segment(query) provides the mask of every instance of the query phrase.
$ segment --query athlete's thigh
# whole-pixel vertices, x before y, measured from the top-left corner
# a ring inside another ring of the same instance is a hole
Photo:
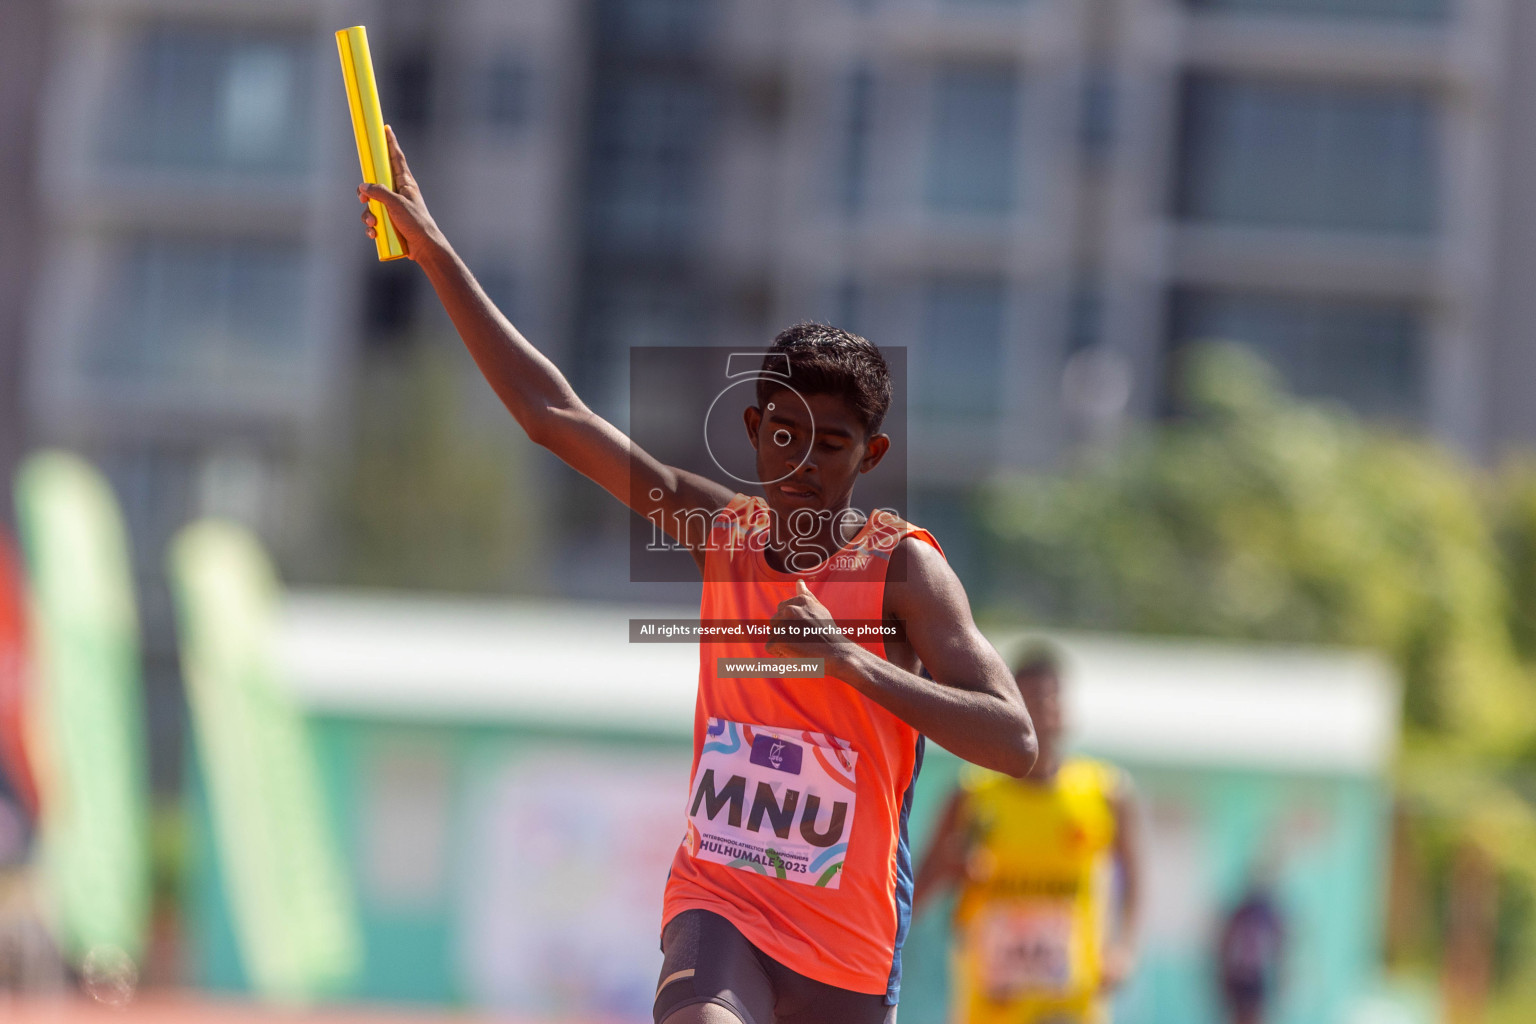
[[[884,995],[858,993],[813,980],[790,970],[777,962],[770,960],[768,964],[776,996],[775,1013],[776,1024],[895,1024],[897,1007],[885,1005]]]
[[[774,994],[772,984],[754,948],[728,920],[704,910],[689,910],[676,915],[663,931],[663,964],[653,1008],[654,1024],[664,1024],[670,1017],[673,1024],[690,1024],[680,1010],[705,1007],[727,1010],[744,1024],[774,1024]],[[696,1024],[711,1024],[713,1014],[703,1011]]]
[[[740,1024],[741,1018],[733,1011],[712,1003],[687,1004],[667,1013],[659,1024]]]

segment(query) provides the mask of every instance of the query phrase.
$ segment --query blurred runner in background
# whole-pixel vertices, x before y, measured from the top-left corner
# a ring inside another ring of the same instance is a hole
[[[959,890],[954,915],[952,984],[955,1024],[1101,1024],[1108,1020],[1108,996],[1124,982],[1133,967],[1141,891],[1141,861],[1134,796],[1128,777],[1113,765],[1081,757],[1063,757],[1059,665],[1052,651],[1039,647],[1022,659],[1015,678],[1036,725],[1040,753],[1032,773],[1019,780],[967,766],[918,871],[914,901],[917,909],[952,886]]]
[[[1219,940],[1218,957],[1222,995],[1232,1024],[1262,1024],[1267,1006],[1275,989],[1284,945],[1285,933],[1282,919],[1271,892],[1272,887],[1267,870],[1254,880],[1244,897],[1227,918]]]

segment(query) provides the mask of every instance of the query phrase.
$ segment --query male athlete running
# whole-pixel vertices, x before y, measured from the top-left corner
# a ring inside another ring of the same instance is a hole
[[[1033,725],[1005,664],[975,627],[963,589],[930,534],[885,513],[865,516],[850,508],[854,482],[880,462],[891,442],[880,430],[892,388],[885,361],[871,343],[834,328],[802,324],[779,335],[770,352],[787,366],[793,391],[765,375],[758,383],[757,403],[742,413],[765,496],[750,498],[712,480],[660,463],[584,405],[555,366],[532,346],[491,303],[430,216],[392,132],[387,134],[397,190],[363,184],[358,199],[382,202],[412,258],[423,269],[484,376],[528,435],[689,548],[704,578],[701,620],[766,621],[802,629],[802,635],[702,645],[687,830],[669,873],[664,900],[663,967],[653,1010],[656,1024],[853,1024],[893,1022],[913,884],[905,827],[925,735],[970,761],[1017,777],[1030,771],[1036,752]],[[823,658],[822,678],[720,678],[718,661],[769,657]],[[901,627],[900,640],[853,639],[820,631],[834,622],[872,621]],[[363,213],[367,234],[375,236],[374,217]],[[709,527],[691,530],[703,510]]]

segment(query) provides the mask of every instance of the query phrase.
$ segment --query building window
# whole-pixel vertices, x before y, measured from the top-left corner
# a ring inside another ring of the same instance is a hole
[[[1425,383],[1421,316],[1409,303],[1316,298],[1251,293],[1180,289],[1172,297],[1170,343],[1173,350],[1196,341],[1235,341],[1251,348],[1279,371],[1291,389],[1300,396],[1341,401],[1361,414],[1410,421],[1422,419]]]
[[[505,134],[515,134],[526,127],[532,116],[532,73],[525,58],[520,53],[503,53],[493,58],[483,70],[481,103],[484,121],[493,128]]]
[[[1325,17],[1393,19],[1423,21],[1444,21],[1449,13],[1449,0],[1186,0],[1187,7],[1196,11],[1228,12]]]
[[[683,281],[665,276],[630,275],[623,279],[608,282],[596,291],[593,323],[602,335],[606,351],[622,356],[632,347],[675,345],[692,342],[699,337],[702,318],[695,293]]]
[[[605,251],[631,251],[653,255],[657,247],[675,251],[692,239],[713,105],[707,86],[694,80],[637,74],[624,80],[622,88],[601,89],[593,129],[589,212],[594,239]]]
[[[927,200],[934,209],[955,212],[993,213],[1009,211],[1016,203],[1016,142],[1020,104],[1019,75],[1011,68],[941,68],[933,78],[933,119],[930,132]]]
[[[917,372],[913,375],[918,409],[942,419],[985,419],[996,415],[1001,407],[1001,380],[1007,308],[1007,284],[1000,276],[935,278],[928,283],[924,299],[923,332]]]
[[[432,120],[435,81],[434,64],[428,52],[420,49],[408,49],[396,55],[388,67],[380,94],[381,102],[388,113],[390,123],[403,139],[425,130]]]
[[[574,376],[584,398],[600,414],[618,423],[628,419],[629,391],[624,378],[631,348],[696,344],[704,334],[705,315],[698,291],[686,278],[664,272],[650,273],[632,270],[626,273],[597,274],[588,293],[581,348],[573,363]]]
[[[1378,88],[1270,83],[1194,74],[1185,82],[1177,214],[1189,220],[1248,225],[1421,234],[1432,232],[1436,223],[1436,117],[1428,94],[1412,88]]]
[[[596,7],[596,23],[599,42],[603,47],[638,54],[693,54],[702,50],[707,40],[712,4],[711,0],[598,0]]]
[[[834,298],[834,325],[855,334],[862,334],[867,328],[864,324],[865,318],[866,298],[865,289],[858,280],[852,277],[846,277],[836,286]]]
[[[869,67],[859,66],[846,77],[846,117],[843,134],[844,144],[841,164],[838,176],[838,199],[844,212],[853,215],[863,210],[866,202],[872,124],[874,79]]]
[[[308,168],[311,154],[312,110],[311,54],[314,46],[304,37],[157,25],[146,30],[133,43],[124,80],[115,87],[104,127],[102,157],[110,163],[263,172],[296,172]]]
[[[518,278],[515,259],[505,254],[491,254],[478,261],[479,269],[475,271],[475,275],[487,297],[508,318],[521,323],[526,323],[526,319],[517,305],[519,298]]]
[[[1113,146],[1117,111],[1117,86],[1114,68],[1100,64],[1091,64],[1085,72],[1082,84],[1082,104],[1078,132],[1079,144],[1085,160],[1092,165],[1099,166],[1107,163]]]
[[[1104,336],[1105,305],[1103,288],[1099,281],[1086,276],[1075,283],[1070,296],[1068,328],[1068,351],[1074,353],[1090,348],[1100,343]]]
[[[180,390],[215,403],[221,393],[293,386],[305,377],[310,336],[305,315],[307,292],[302,249],[298,245],[241,239],[208,241],[151,237],[132,242],[118,264],[95,317],[96,329],[86,350],[86,369],[93,378],[114,383]]]
[[[415,266],[402,266],[406,261],[371,262],[364,272],[364,299],[362,311],[364,344],[374,351],[387,351],[408,345],[414,340],[412,332],[417,322],[422,278]]]

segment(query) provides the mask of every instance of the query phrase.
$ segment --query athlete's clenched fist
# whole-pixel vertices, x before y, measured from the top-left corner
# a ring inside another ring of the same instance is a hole
[[[815,596],[803,581],[796,581],[796,594],[780,603],[770,623],[773,638],[766,645],[767,654],[776,657],[805,657],[834,658],[856,644],[838,631],[836,622],[829,611]]]

